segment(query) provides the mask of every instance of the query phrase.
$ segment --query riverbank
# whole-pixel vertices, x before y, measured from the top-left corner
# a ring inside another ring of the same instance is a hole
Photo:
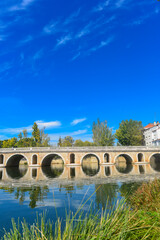
[[[25,221],[17,226],[13,221],[13,227],[11,231],[5,234],[2,239],[6,240],[10,239],[14,240],[21,239],[29,239],[66,240],[95,239],[99,240],[100,239],[104,240],[109,239],[156,239],[160,239],[160,217],[159,200],[160,180],[155,179],[155,180],[149,183],[145,183],[143,184],[129,196],[127,202],[123,202],[117,203],[111,208],[105,212],[97,212],[93,214],[91,212],[85,215],[84,218],[81,208],[73,215],[71,213],[64,219],[57,219],[56,223],[51,221],[45,221],[45,216],[41,216],[34,224],[29,226]]]

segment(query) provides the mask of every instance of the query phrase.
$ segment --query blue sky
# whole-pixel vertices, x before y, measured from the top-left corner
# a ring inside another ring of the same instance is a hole
[[[0,2],[0,111],[1,115],[0,126],[0,139],[16,136],[24,127],[30,132],[34,121],[37,121],[40,127],[46,126],[46,132],[50,134],[52,142],[56,142],[59,136],[71,135],[76,139],[91,140],[92,134],[92,124],[97,118],[108,121],[108,125],[115,131],[122,120],[128,119],[141,120],[145,125],[156,120],[160,120],[160,103],[159,98],[160,76],[160,33],[159,29],[160,15],[160,3],[156,0],[91,0],[57,0],[6,0]]]

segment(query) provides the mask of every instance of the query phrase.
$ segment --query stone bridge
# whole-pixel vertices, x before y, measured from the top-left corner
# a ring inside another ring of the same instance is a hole
[[[150,163],[153,159],[156,163],[156,161],[160,161],[160,147],[119,147],[116,146],[112,147],[82,147],[60,148],[53,147],[43,148],[18,148],[6,149],[0,148],[0,167],[10,167],[19,166],[19,162],[23,159],[25,159],[30,167],[48,166],[55,161],[56,164],[61,159],[64,165],[72,165],[70,166],[82,165],[84,161],[88,157],[88,163],[96,160],[100,165],[112,165],[117,163],[118,161],[123,162],[124,160],[128,163],[140,164],[145,163]]]

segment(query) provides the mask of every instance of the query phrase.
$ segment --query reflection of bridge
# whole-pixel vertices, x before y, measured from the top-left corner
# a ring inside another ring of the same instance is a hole
[[[26,159],[29,166],[41,166],[50,165],[52,160],[55,156],[62,159],[63,163],[66,165],[82,165],[83,159],[89,155],[93,155],[98,160],[99,164],[115,164],[117,159],[120,157],[125,158],[127,162],[134,163],[149,163],[152,157],[154,156],[160,159],[160,147],[81,147],[77,148],[73,147],[74,148],[24,148],[4,149],[0,149],[0,167],[14,166],[18,166],[21,159]]]
[[[118,167],[115,165],[102,166],[98,167],[96,165],[90,166],[89,165],[84,168],[80,166],[70,167],[65,167],[61,165],[55,167],[53,166],[46,169],[44,168],[46,167],[26,167],[26,169],[21,168],[23,169],[20,170],[17,168],[14,169],[0,168],[0,180],[3,181],[8,182],[12,182],[14,178],[15,180],[20,182],[21,183],[27,181],[31,181],[29,182],[36,181],[44,181],[50,179],[50,180],[55,179],[64,180],[64,179],[68,180],[71,179],[75,180],[96,179],[106,179],[110,177],[125,176],[135,176],[144,174],[148,175],[153,174],[160,172],[155,169],[152,168],[150,164],[144,164],[142,165],[133,165],[129,168],[128,169],[126,168]],[[60,170],[59,173],[55,174],[56,170]]]

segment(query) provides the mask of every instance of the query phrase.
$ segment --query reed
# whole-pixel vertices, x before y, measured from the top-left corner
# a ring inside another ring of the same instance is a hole
[[[56,222],[47,221],[44,214],[37,218],[34,224],[30,225],[24,220],[20,223],[16,224],[14,220],[12,220],[12,228],[9,232],[5,232],[2,240],[65,240],[130,240],[149,239],[156,240],[160,239],[160,218],[159,199],[160,181],[156,179],[153,182],[145,183],[136,190],[130,198],[131,205],[129,207],[124,201],[118,202],[111,208],[103,212],[93,212],[92,210],[84,216],[82,209],[86,202],[82,204],[75,214],[69,213],[64,220],[57,217]]]

